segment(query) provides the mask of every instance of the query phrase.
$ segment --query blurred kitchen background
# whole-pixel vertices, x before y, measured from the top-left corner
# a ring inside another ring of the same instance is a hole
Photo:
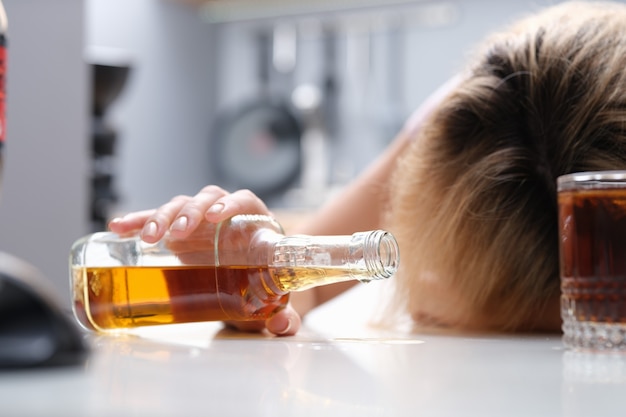
[[[194,194],[205,185],[215,183],[232,190],[244,187],[256,191],[276,210],[309,210],[315,208],[357,174],[387,146],[413,109],[462,65],[465,56],[484,35],[518,17],[555,1],[529,0],[453,0],[447,1],[331,0],[3,0],[9,17],[8,126],[0,215],[0,249],[23,258],[41,269],[54,283],[69,307],[68,251],[75,238],[102,228],[112,215],[158,206],[178,194]]]

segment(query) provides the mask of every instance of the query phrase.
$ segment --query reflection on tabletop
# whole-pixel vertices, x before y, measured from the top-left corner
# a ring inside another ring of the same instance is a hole
[[[246,334],[225,328],[219,323],[202,323],[141,329],[141,335],[115,336],[88,335],[93,352],[83,367],[56,371],[0,374],[0,401],[3,415],[28,416],[141,416],[204,415],[235,416],[248,415],[297,416],[302,415],[347,416],[548,416],[623,415],[623,394],[626,390],[626,363],[622,357],[564,351],[559,334],[508,335],[390,332],[366,326],[380,287],[366,285],[357,287],[307,315],[302,331],[294,337],[275,337],[265,334]]]

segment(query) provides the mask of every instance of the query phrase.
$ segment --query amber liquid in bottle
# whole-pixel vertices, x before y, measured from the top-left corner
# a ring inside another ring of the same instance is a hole
[[[346,271],[332,268],[288,268],[237,266],[219,267],[205,266],[151,267],[130,267],[73,268],[74,301],[78,319],[84,327],[102,331],[161,324],[175,324],[204,321],[227,321],[264,320],[287,304],[290,290],[307,288],[325,281],[337,282]]]

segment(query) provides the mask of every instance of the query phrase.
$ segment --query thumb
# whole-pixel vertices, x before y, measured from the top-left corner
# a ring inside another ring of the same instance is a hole
[[[298,313],[289,304],[287,307],[268,319],[267,319],[265,324],[268,331],[279,336],[286,336],[295,335],[301,327],[301,319]]]

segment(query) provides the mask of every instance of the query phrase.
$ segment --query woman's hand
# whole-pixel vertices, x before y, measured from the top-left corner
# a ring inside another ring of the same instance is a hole
[[[160,240],[168,231],[174,239],[184,239],[190,236],[203,222],[218,223],[238,214],[258,214],[271,215],[270,211],[262,200],[249,190],[241,190],[231,193],[217,186],[211,185],[204,188],[194,196],[178,196],[161,206],[155,209],[130,213],[122,217],[111,220],[109,227],[111,231],[123,235],[139,231],[142,239],[148,243],[154,243]],[[264,322],[228,322],[229,325],[244,331],[259,331],[265,328],[272,333],[278,335],[293,335],[299,330],[301,323],[301,318],[289,304],[288,306]]]
[[[130,213],[122,217],[111,220],[108,227],[114,232],[123,235],[141,230],[141,238],[148,243],[154,243],[160,240],[168,230],[174,239],[184,239],[193,233],[203,221],[218,223],[237,214],[271,214],[263,201],[249,190],[241,190],[231,193],[217,186],[211,185],[205,187],[194,196],[178,196],[173,198],[167,203],[155,209]]]

